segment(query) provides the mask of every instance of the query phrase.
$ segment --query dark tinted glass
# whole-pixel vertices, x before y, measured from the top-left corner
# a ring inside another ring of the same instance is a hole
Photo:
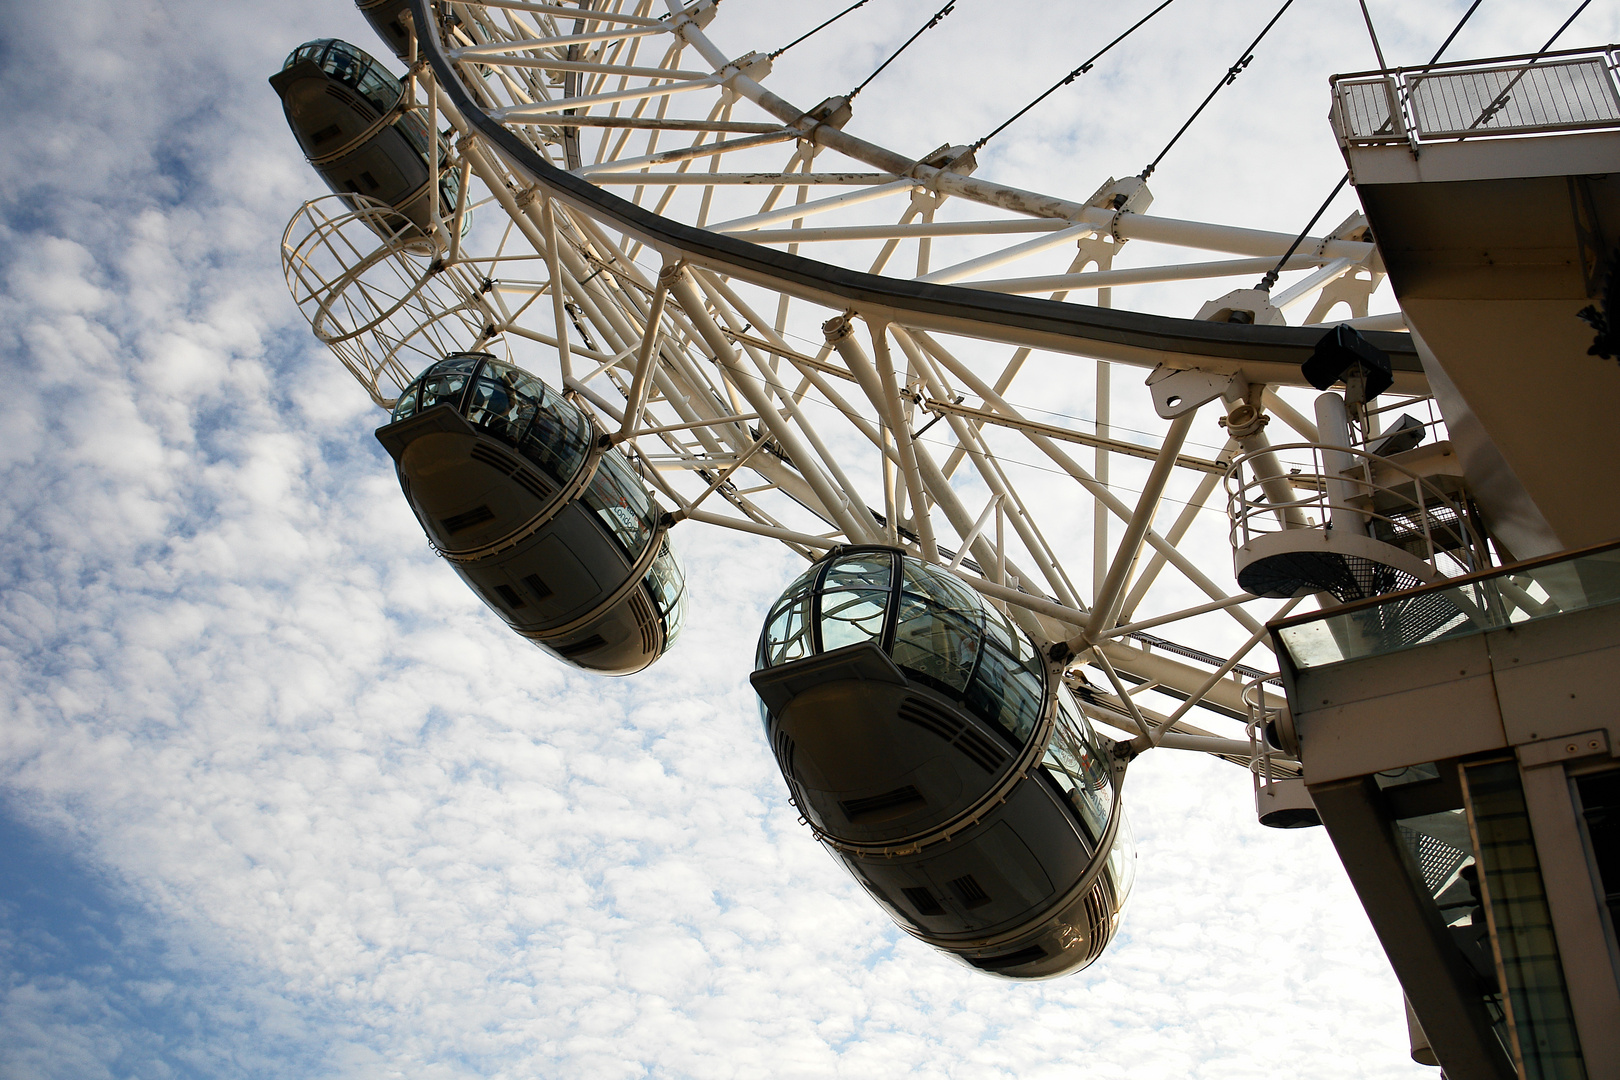
[[[993,643],[985,642],[977,671],[970,685],[966,699],[968,705],[983,718],[1001,727],[1020,745],[1031,736],[1040,717],[1044,698],[1044,682]]]
[[[679,562],[674,558],[667,533],[662,540],[660,552],[649,569],[645,580],[656,601],[663,622],[666,650],[679,634],[684,624],[687,604],[684,576]]]
[[[909,558],[903,560],[903,581],[892,656],[896,664],[920,675],[941,689],[960,694],[966,687],[978,657],[982,636],[983,610],[974,594],[940,571]]]
[[[632,560],[642,554],[651,538],[655,520],[651,501],[640,481],[633,473],[621,454],[611,450],[603,454],[596,472],[582,497],[582,502],[608,529]]]
[[[1620,934],[1620,770],[1581,777],[1576,781],[1601,891],[1610,916],[1612,929]]]

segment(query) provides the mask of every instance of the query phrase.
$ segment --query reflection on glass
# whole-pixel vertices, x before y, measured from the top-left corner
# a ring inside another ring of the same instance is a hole
[[[1483,870],[1485,899],[1490,911],[1511,1007],[1512,1023],[1527,1080],[1585,1080],[1586,1073],[1555,939],[1516,762],[1510,760],[1466,766],[1463,771]]]
[[[767,618],[756,660],[756,668],[761,669],[804,658],[812,654],[814,649],[811,633],[811,602],[813,585],[820,568],[812,567],[792,583],[775,605]]]
[[[458,408],[468,383],[467,375],[454,373],[440,373],[429,377],[422,383],[420,409],[425,410],[439,404],[449,404]]]
[[[536,412],[520,446],[521,453],[559,484],[565,483],[577,473],[589,452],[591,429],[582,413],[542,384],[541,406]]]
[[[1107,824],[1112,798],[1109,769],[1097,751],[1097,739],[1094,731],[1066,687],[1060,687],[1058,695],[1058,712],[1052,736],[1043,759],[1043,765],[1049,775],[1068,796],[1085,826],[1093,845],[1099,841]]]
[[[597,469],[581,500],[607,528],[631,559],[641,556],[651,538],[655,525],[651,501],[640,481],[634,474],[621,454],[610,451],[603,454]]]
[[[985,642],[978,669],[966,696],[967,705],[985,719],[999,726],[1021,744],[1031,736],[1041,716],[1045,697],[1043,681],[992,643]]]
[[[893,558],[888,552],[865,553],[841,560],[829,569],[822,587],[820,625],[823,651],[828,651],[865,641],[881,642],[888,605]]]
[[[519,441],[538,405],[535,398],[518,392],[514,370],[505,380],[481,376],[474,380],[466,411],[469,422],[484,429],[504,441],[515,444]]]
[[[922,676],[938,688],[958,695],[965,689],[978,657],[983,612],[974,596],[956,588],[954,580],[923,571],[920,564],[903,561],[903,579],[893,651],[894,663]]]
[[[663,538],[659,552],[647,573],[645,581],[654,598],[663,623],[666,650],[679,634],[684,624],[687,602],[684,578],[679,562],[675,561],[667,533]]]
[[[1277,633],[1296,668],[1310,668],[1390,653],[1445,638],[1465,636],[1560,614],[1608,605],[1620,601],[1620,544],[1572,556],[1396,594],[1376,603],[1352,605],[1349,610],[1331,612],[1279,628]]]

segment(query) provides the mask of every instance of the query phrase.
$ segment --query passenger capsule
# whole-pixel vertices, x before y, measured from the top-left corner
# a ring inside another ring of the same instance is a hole
[[[356,0],[356,6],[372,27],[400,60],[407,60],[411,54],[412,33],[406,22],[409,12],[409,0]]]
[[[763,704],[767,734],[794,802],[813,830],[905,931],[977,969],[1014,979],[1045,978],[1077,970],[1097,959],[1114,933],[1134,875],[1134,847],[1117,795],[1110,742],[1097,736],[1060,678],[1022,630],[952,575],[893,548],[839,549],[818,562],[788,588],[769,613],[751,680]]]
[[[606,448],[590,418],[537,379],[484,353],[457,353],[431,365],[400,396],[390,422],[375,434],[395,461],[400,485],[431,543],[481,599],[521,635],[566,662],[594,672],[621,675],[643,670],[667,650],[680,631],[686,604],[684,575],[670,548],[663,516],[621,452]]]
[[[359,48],[336,39],[321,39],[301,45],[289,55],[282,70],[268,80],[281,98],[288,122],[312,166],[334,192],[344,196],[363,195],[389,205],[411,222],[418,239],[429,232],[431,207],[429,151],[432,146],[442,166],[448,152],[442,138],[431,134],[418,114],[400,109],[405,85]],[[456,205],[460,185],[456,169],[441,169],[439,203],[441,215],[448,216]]]

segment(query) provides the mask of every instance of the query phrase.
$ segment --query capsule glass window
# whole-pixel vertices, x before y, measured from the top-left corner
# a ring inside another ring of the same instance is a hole
[[[1053,733],[1043,760],[1043,767],[1065,793],[1084,824],[1093,844],[1099,841],[1107,824],[1112,800],[1109,769],[1097,749],[1098,741],[1094,731],[1066,687],[1060,687],[1058,694],[1058,713]]]
[[[654,517],[651,501],[640,481],[620,454],[610,451],[603,454],[597,470],[581,500],[606,527],[632,559],[639,557],[646,548],[654,530]]]
[[[355,87],[360,94],[366,98],[381,112],[386,113],[398,104],[403,95],[403,84],[373,60],[369,60],[360,75]]]
[[[542,384],[541,406],[536,412],[520,446],[521,453],[559,484],[565,483],[576,474],[583,464],[590,448],[591,432],[589,422],[575,407]]]
[[[391,422],[397,422],[414,415],[417,410],[418,393],[420,389],[420,380],[412,382],[401,394],[397,400],[391,414]]]
[[[687,598],[684,577],[679,562],[674,558],[667,533],[661,543],[660,552],[649,569],[645,580],[656,601],[663,624],[666,650],[683,628],[687,606]]]
[[[902,559],[902,584],[892,657],[897,665],[923,677],[925,681],[958,697],[965,690],[976,664],[982,639],[983,608],[976,596],[952,579],[912,560]]]
[[[284,62],[283,70],[293,66],[300,61],[308,59],[319,64],[322,56],[336,39],[318,39],[302,44],[290,53]]]
[[[985,631],[989,638],[1000,646],[1005,653],[1013,658],[1044,682],[1044,663],[1030,640],[1008,616],[988,605],[983,605]]]
[[[1136,857],[1134,837],[1129,821],[1122,808],[1113,843],[1108,856],[1115,894],[1116,907],[1122,907],[1132,890],[1136,873]]]
[[[821,569],[819,564],[810,568],[790,585],[768,615],[756,659],[756,668],[763,669],[810,656],[814,651],[811,610],[815,580]]]
[[[367,54],[349,43],[338,40],[330,40],[317,62],[333,78],[355,89],[381,112],[387,112],[398,103],[403,94],[403,84]]]
[[[829,568],[821,589],[819,626],[823,652],[867,641],[882,643],[888,612],[894,557],[889,551],[861,553],[842,559]]]
[[[392,421],[399,421],[437,404],[448,403],[459,407],[461,396],[467,385],[467,375],[476,368],[481,358],[475,354],[459,354],[434,363],[403,391],[392,414]]]
[[[469,422],[514,445],[521,440],[542,400],[543,384],[510,365],[489,361],[481,368],[468,396],[465,414]]]
[[[979,664],[968,690],[965,702],[981,717],[997,725],[1021,746],[1031,736],[1042,714],[1045,697],[1043,680],[992,642],[985,642]]]

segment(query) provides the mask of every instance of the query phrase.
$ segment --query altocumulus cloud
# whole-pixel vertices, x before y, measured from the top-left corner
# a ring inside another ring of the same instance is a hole
[[[1067,981],[1015,987],[966,972],[898,933],[796,824],[763,744],[745,674],[763,607],[796,569],[789,555],[740,538],[697,532],[678,538],[693,582],[693,619],[677,652],[644,677],[601,682],[561,669],[504,632],[427,550],[368,431],[378,416],[311,338],[284,293],[274,245],[288,213],[316,191],[263,80],[293,44],[331,32],[371,43],[348,3],[73,3],[0,9],[2,295],[0,299],[2,598],[0,602],[0,1076],[698,1076],[957,1076],[1248,1077],[1277,1071],[1323,1077],[1423,1075],[1405,1057],[1398,991],[1322,835],[1266,834],[1252,821],[1246,778],[1223,764],[1167,754],[1143,759],[1128,789],[1143,861],[1123,934],[1102,962]],[[1021,132],[995,165],[1053,170],[1034,132]],[[1403,23],[1393,36],[1417,54],[1433,27]],[[999,23],[980,59],[1011,69]],[[1200,135],[1188,155],[1220,154],[1220,139]],[[747,27],[769,9],[735,0]],[[1167,182],[1198,213],[1225,214]]]

